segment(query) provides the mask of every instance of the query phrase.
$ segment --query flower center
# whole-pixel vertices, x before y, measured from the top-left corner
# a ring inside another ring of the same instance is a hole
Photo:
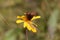
[[[28,20],[31,20],[32,19],[34,15],[33,15],[30,13],[26,13],[26,16]]]

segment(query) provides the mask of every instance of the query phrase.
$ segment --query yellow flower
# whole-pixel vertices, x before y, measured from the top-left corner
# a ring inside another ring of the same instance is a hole
[[[31,21],[42,17],[41,16],[34,16],[32,17],[32,15],[29,14],[29,16],[28,15],[26,16],[26,15],[25,16],[17,16],[17,18],[20,18],[18,20],[16,20],[16,22],[18,24],[18,23],[21,23],[24,22],[24,28],[27,28],[29,31],[32,31],[32,32],[37,32],[37,30],[36,27],[34,25],[38,26]],[[34,24],[34,25],[33,25]]]

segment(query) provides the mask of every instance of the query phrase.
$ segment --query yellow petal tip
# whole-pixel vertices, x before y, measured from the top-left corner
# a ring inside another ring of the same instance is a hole
[[[32,31],[35,33],[38,31],[34,30]]]
[[[22,23],[24,21],[20,20],[16,20],[17,25],[18,23]]]
[[[16,22],[17,24],[20,23],[18,20]]]
[[[37,16],[37,18],[41,18],[41,16]]]
[[[17,18],[20,18],[20,16],[17,16]]]

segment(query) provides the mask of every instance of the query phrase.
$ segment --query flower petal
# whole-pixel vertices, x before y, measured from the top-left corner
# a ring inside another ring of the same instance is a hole
[[[37,32],[36,28],[32,28],[32,30],[33,32]]]
[[[42,17],[40,16],[35,16],[30,20],[32,20],[37,19]]]
[[[32,28],[31,27],[28,23],[27,26],[27,28],[30,32]]]
[[[37,31],[33,24],[31,23],[33,22],[29,22],[27,28],[29,31],[37,32]]]
[[[22,18],[22,19],[26,17],[24,15],[20,17]]]
[[[26,22],[24,22],[24,28],[28,26]]]
[[[27,21],[25,22],[24,23],[24,29],[26,27],[30,32],[32,28],[31,27],[28,21]]]
[[[24,18],[26,16],[22,15],[24,16],[17,16],[17,18]]]
[[[21,18],[21,16],[17,16],[17,18]]]
[[[16,20],[16,23],[22,23],[24,21],[22,20]]]

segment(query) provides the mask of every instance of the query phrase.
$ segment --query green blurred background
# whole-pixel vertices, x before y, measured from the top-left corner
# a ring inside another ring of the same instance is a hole
[[[28,40],[60,40],[60,0],[0,0],[0,40],[25,40],[26,39],[25,34],[25,29],[23,27],[23,23],[21,24],[16,24],[15,21],[17,20],[16,16],[21,15],[19,16],[24,15],[25,12],[29,11],[33,11],[37,12],[37,14],[41,16],[41,17],[42,18],[32,21],[38,25],[37,28],[38,28],[38,32],[36,33],[35,33],[28,31]]]

